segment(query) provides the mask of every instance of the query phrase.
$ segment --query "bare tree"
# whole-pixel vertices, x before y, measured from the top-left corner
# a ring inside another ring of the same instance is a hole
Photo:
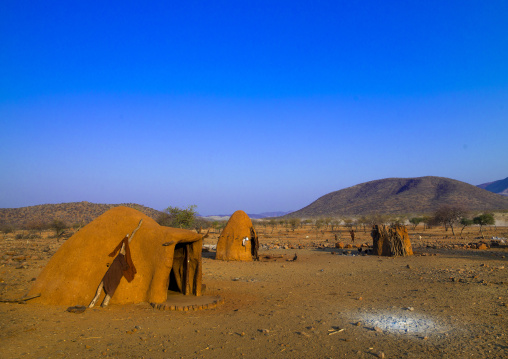
[[[54,231],[55,229],[55,236],[57,237],[61,236],[68,227],[66,223],[63,221],[59,219],[54,219],[50,224],[50,229],[51,227]]]
[[[431,227],[433,218],[429,216],[423,216],[422,219],[422,221],[424,225],[424,230],[426,229],[430,229]]]
[[[325,225],[325,220],[323,218],[319,218],[314,221],[314,227],[316,231],[316,238],[318,237],[318,233],[321,228]]]
[[[277,221],[273,218],[271,218],[268,223],[271,227],[272,228],[271,232],[273,233],[274,228],[278,227],[277,226]]]
[[[347,228],[352,228],[353,226],[353,220],[351,218],[347,218],[343,220],[344,224]]]
[[[370,224],[370,220],[367,216],[363,215],[357,221],[363,228],[364,234],[366,231],[366,226]]]
[[[467,213],[466,209],[459,205],[442,205],[436,212],[434,216],[435,223],[442,223],[445,227],[449,226],[451,229],[454,236],[455,236],[454,229],[454,225],[460,222],[461,218],[463,218]]]
[[[331,227],[331,230],[333,233],[335,226],[338,230],[341,222],[341,220],[339,219],[335,219],[337,220],[332,220],[331,225],[330,223]]]
[[[292,231],[294,232],[294,231],[300,224],[301,220],[298,218],[290,218],[289,220],[289,224]]]

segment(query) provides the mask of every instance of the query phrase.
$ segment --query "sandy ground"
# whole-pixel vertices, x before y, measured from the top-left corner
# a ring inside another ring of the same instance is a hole
[[[80,314],[68,313],[65,307],[10,303],[0,303],[0,358],[17,358],[115,357],[124,358],[342,358],[508,358],[508,275],[507,262],[508,248],[493,248],[486,250],[463,249],[461,244],[471,241],[477,230],[466,231],[466,239],[445,238],[449,233],[429,232],[411,232],[416,256],[391,258],[373,256],[341,255],[342,250],[334,249],[333,235],[309,230],[292,231],[260,229],[262,261],[247,263],[214,261],[212,253],[203,253],[203,280],[207,287],[205,295],[220,295],[226,302],[215,309],[184,312],[155,310],[148,303],[89,309]],[[5,299],[20,298],[27,292],[32,282],[61,243],[51,238],[27,240],[4,237],[0,243],[0,298]],[[368,242],[368,233],[359,232],[357,242]],[[216,240],[216,234],[206,240],[212,245]],[[294,262],[286,261],[296,254],[299,258]],[[267,259],[266,254],[284,258]],[[285,245],[294,249],[274,249]]]

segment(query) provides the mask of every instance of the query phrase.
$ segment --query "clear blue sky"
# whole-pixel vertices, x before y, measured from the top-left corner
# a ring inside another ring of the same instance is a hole
[[[139,1],[36,1],[2,0],[0,6],[0,207],[8,208],[48,203],[83,201],[102,203],[134,202],[158,209],[195,204],[201,214],[220,214],[242,209],[250,213],[300,209],[324,194],[367,181],[390,177],[441,176],[478,184],[508,177],[508,1],[162,1],[144,5]]]

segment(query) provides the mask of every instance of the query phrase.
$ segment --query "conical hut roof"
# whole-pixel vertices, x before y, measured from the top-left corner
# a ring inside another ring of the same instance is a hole
[[[109,255],[126,235],[131,233],[142,218],[143,222],[130,243],[130,251],[137,273],[132,282],[128,283],[123,277],[110,303],[162,302],[167,298],[168,279],[172,266],[175,247],[178,243],[193,243],[202,241],[202,236],[192,231],[161,226],[151,218],[132,208],[119,206],[111,209],[78,231],[61,246],[38,277],[28,295],[42,294],[39,298],[32,301],[48,304],[67,305],[87,305],[94,296],[97,288],[113,259]],[[199,263],[201,260],[201,248],[199,247]]]

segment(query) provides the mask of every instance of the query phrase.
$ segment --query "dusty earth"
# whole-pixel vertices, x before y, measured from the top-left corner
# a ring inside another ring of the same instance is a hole
[[[259,358],[508,358],[508,275],[507,262],[508,248],[467,249],[462,245],[477,240],[478,228],[465,229],[464,238],[454,237],[443,229],[410,231],[415,256],[392,258],[360,255],[356,249],[336,249],[333,233],[303,228],[295,232],[282,228],[259,228],[262,261],[248,263],[215,261],[213,251],[203,254],[203,281],[207,287],[205,295],[220,295],[226,301],[215,309],[182,312],[156,310],[147,303],[132,305],[111,305],[105,309],[98,307],[79,314],[66,312],[66,307],[11,303],[0,303],[0,358],[17,358],[116,357],[123,358],[221,358],[234,357]],[[48,233],[37,239],[16,239],[13,234],[4,235],[0,242],[0,299],[5,300],[22,298],[38,274],[62,242],[50,237]],[[370,243],[369,233],[359,230],[355,243]],[[508,228],[496,228],[488,236],[507,236]],[[344,244],[350,244],[346,229],[341,230]],[[212,234],[206,244],[215,244],[218,234]],[[289,261],[296,253],[297,261]]]

